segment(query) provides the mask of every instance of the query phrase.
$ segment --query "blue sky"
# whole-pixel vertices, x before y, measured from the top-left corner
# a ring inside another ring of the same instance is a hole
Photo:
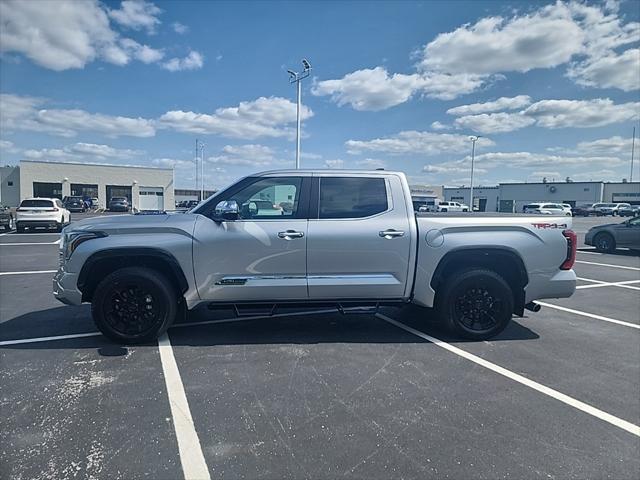
[[[313,66],[312,76],[303,83],[304,129],[302,166],[317,168],[384,168],[404,170],[414,183],[468,185],[470,135],[479,135],[476,162],[478,182],[488,185],[502,181],[538,181],[542,179],[617,180],[628,177],[632,130],[640,112],[640,6],[637,1],[607,2],[286,2],[127,1],[119,2],[34,0],[0,2],[0,153],[3,164],[16,164],[21,159],[174,166],[177,187],[194,187],[194,142],[197,137],[205,143],[207,188],[219,187],[251,172],[294,166],[295,88],[288,83],[287,68],[301,69],[300,59],[307,57]],[[633,177],[640,180],[640,160]]]

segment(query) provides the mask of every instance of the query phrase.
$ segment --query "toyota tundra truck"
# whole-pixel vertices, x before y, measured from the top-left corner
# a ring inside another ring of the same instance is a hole
[[[266,172],[246,177],[187,212],[97,217],[76,222],[64,229],[60,243],[60,265],[53,281],[53,295],[66,305],[90,302],[93,319],[103,335],[122,343],[149,342],[164,333],[174,320],[197,308],[233,307],[238,316],[257,311],[269,314],[293,305],[330,304],[342,311],[367,311],[381,306],[415,304],[426,318],[435,316],[457,336],[477,340],[490,338],[503,330],[514,315],[523,316],[525,308],[536,312],[539,306],[533,303],[536,299],[569,297],[575,292],[576,278],[573,268],[577,242],[568,217],[467,213],[415,213],[409,187],[404,173],[385,171],[354,171],[294,170]]]

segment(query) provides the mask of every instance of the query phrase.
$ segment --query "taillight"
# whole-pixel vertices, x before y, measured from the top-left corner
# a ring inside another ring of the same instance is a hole
[[[577,241],[577,237],[574,231],[569,229],[562,232],[567,242],[567,249],[566,258],[560,267],[561,270],[570,270],[573,266],[575,262],[576,258]]]
[[[55,212],[60,210],[57,208],[52,208],[50,209],[45,209],[42,211],[49,212]]]

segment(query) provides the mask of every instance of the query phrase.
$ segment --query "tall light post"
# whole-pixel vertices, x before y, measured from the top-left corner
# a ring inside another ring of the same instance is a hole
[[[472,156],[471,167],[470,190],[470,212],[474,212],[473,191],[473,183],[474,171],[475,149],[475,145],[477,141],[482,136],[470,136],[469,139],[472,143]]]
[[[301,81],[310,75],[311,65],[306,59],[302,59],[303,71],[299,73],[291,70],[287,70],[290,76],[290,83],[296,83],[297,89],[297,107],[296,124],[297,122],[296,131],[296,169],[300,169],[300,148],[301,126]]]
[[[633,127],[632,140],[631,159],[630,179],[630,182],[633,182],[633,168],[634,160],[635,140],[635,126]]]
[[[205,161],[204,152],[205,144],[202,142],[200,142],[200,147],[201,169],[201,194],[200,201],[204,201],[204,165]]]

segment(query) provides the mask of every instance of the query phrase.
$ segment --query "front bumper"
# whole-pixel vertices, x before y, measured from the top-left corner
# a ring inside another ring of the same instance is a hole
[[[80,305],[82,302],[82,292],[78,291],[77,284],[78,274],[74,273],[66,272],[63,267],[60,267],[54,276],[53,281],[53,294],[56,299],[65,304],[70,305]]]

